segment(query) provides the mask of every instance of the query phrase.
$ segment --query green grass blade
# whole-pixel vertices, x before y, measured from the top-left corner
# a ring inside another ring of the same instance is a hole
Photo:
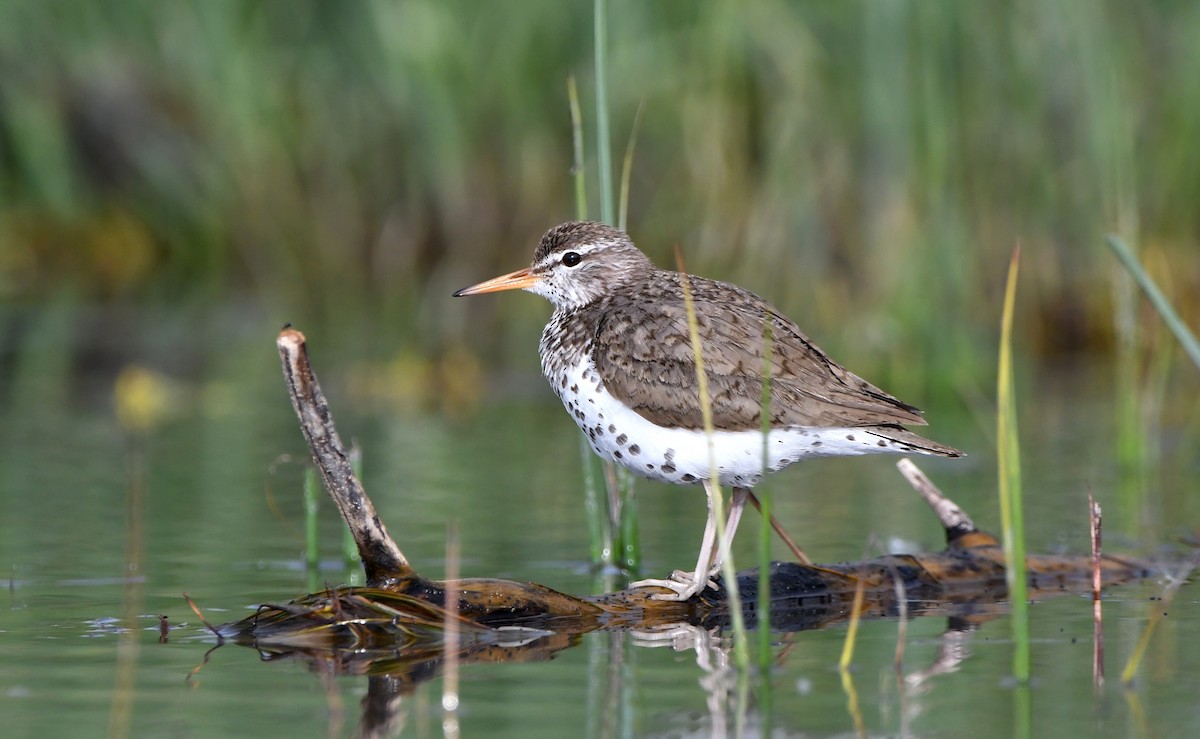
[[[1195,559],[1185,565],[1180,572],[1172,575],[1170,581],[1164,590],[1158,601],[1152,603],[1152,608],[1145,626],[1122,672],[1121,683],[1127,687],[1132,684],[1149,645],[1154,632],[1160,621],[1167,613],[1179,588],[1186,582],[1196,564]]]
[[[1021,684],[1028,682],[1030,674],[1030,657],[1027,584],[1018,435],[1012,364],[1012,326],[1020,253],[1019,247],[1013,251],[1007,278],[1002,316],[997,387],[998,409],[997,431],[999,492],[1006,566],[1006,576],[1011,606],[1012,635],[1014,642],[1014,675]]]
[[[597,140],[599,180],[601,208],[601,218],[606,224],[615,225],[614,196],[612,178],[611,144],[607,87],[607,0],[594,0],[594,53],[597,117]]]
[[[713,513],[716,522],[718,551],[721,551],[722,566],[721,570],[727,594],[727,604],[734,633],[735,659],[743,674],[749,669],[749,659],[748,642],[732,552],[720,550],[726,538],[726,525],[722,494],[717,482]],[[715,433],[706,371],[704,365],[698,324],[689,280],[684,269],[682,254],[676,245],[676,262],[683,294],[691,343],[695,364],[702,421],[708,444],[710,475],[713,480],[719,480],[713,437]]]
[[[635,493],[632,474],[623,467],[618,467],[618,477],[621,509],[619,539],[620,549],[617,555],[617,562],[627,572],[637,572],[640,568],[640,535]]]
[[[768,675],[772,664],[773,652],[771,645],[770,610],[771,605],[770,588],[770,545],[772,534],[770,522],[773,511],[773,498],[767,485],[761,483],[756,490],[762,508],[759,527],[757,620],[758,636],[758,666],[763,677]],[[769,434],[771,427],[770,401],[771,393],[773,342],[772,325],[769,319],[764,321],[763,340],[763,354],[764,358],[762,392],[760,407],[763,477],[765,481],[769,465]],[[770,681],[764,681],[768,691]]]
[[[864,579],[859,576],[856,586],[848,626],[839,660],[838,668],[840,672],[847,673],[852,663],[856,642],[857,633],[860,622],[864,598]]]
[[[1132,511],[1141,510],[1143,498],[1148,488],[1149,462],[1149,431],[1142,405],[1141,365],[1137,303],[1133,277],[1127,271],[1115,276],[1113,313],[1116,339],[1115,372],[1116,394],[1114,399],[1116,456],[1120,478],[1118,484],[1122,509]],[[1136,261],[1126,248],[1126,256]]]
[[[575,203],[575,216],[577,220],[587,220],[588,216],[586,189],[586,178],[582,116],[580,107],[578,90],[574,75],[569,75],[567,79],[568,95],[572,132],[573,156],[573,163],[571,172],[574,185]]]
[[[613,174],[607,77],[608,58],[607,27],[607,0],[594,0],[594,53],[597,130],[597,165],[599,176],[601,219],[604,223],[616,226],[615,213],[615,196],[612,178]],[[640,564],[640,549],[637,540],[626,538],[637,533],[635,493],[632,474],[610,461],[605,461],[606,480],[617,480],[616,498],[619,502],[620,515],[611,532],[613,541],[611,549],[614,561],[629,571],[636,571]]]
[[[1109,235],[1105,240],[1125,268],[1137,283],[1169,329],[1180,343],[1195,365],[1200,369],[1200,343],[1175,311],[1169,302],[1146,272],[1135,255],[1119,236]]]
[[[609,519],[601,504],[599,490],[594,467],[594,455],[585,436],[581,434],[579,438],[580,459],[583,479],[585,511],[589,535],[591,562],[598,565],[608,562],[612,555],[607,543],[611,539],[605,535],[606,524]]]
[[[595,458],[585,436],[581,433],[579,437],[580,458],[583,480],[585,511],[589,536],[590,553],[593,564],[601,565],[613,558],[611,544],[612,532],[606,532],[610,518],[601,504],[598,483],[594,464]],[[568,100],[572,129],[573,161],[571,170],[575,196],[575,216],[577,220],[588,220],[585,161],[582,116],[577,86],[573,75],[569,75],[567,81]]]
[[[839,671],[842,690],[846,697],[846,709],[853,723],[855,730],[855,736],[864,737],[868,736],[860,705],[859,698],[853,679],[852,673],[846,668]]]
[[[342,554],[346,569],[346,585],[365,585],[365,574],[361,562],[357,544],[354,535],[349,526],[342,525]],[[351,448],[349,456],[352,470],[355,476],[362,481],[362,451],[356,442]]]
[[[617,227],[623,231],[627,230],[627,220],[630,185],[635,149],[645,104],[644,98],[637,109],[623,161],[620,188]]]
[[[317,471],[309,466],[305,471],[303,489],[305,545],[305,560],[309,592],[315,592],[319,584],[319,566],[318,517],[320,497],[323,493],[322,485],[318,480]]]

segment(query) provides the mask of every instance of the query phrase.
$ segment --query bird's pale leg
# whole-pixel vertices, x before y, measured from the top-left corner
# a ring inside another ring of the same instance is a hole
[[[770,524],[779,537],[789,549],[798,562],[805,565],[812,565],[813,563],[806,553],[798,546],[779,522],[775,515],[771,513],[770,520]],[[748,495],[749,501],[761,514],[763,510],[761,503],[751,490]]]
[[[750,495],[749,489],[741,487],[734,487],[732,494],[729,512],[726,521],[724,542],[722,546],[716,548],[712,555],[713,559],[707,572],[709,578],[716,576],[720,571],[724,558],[724,554],[730,550],[746,503]]]
[[[693,572],[675,571],[669,579],[646,579],[631,583],[630,587],[638,587],[657,586],[669,589],[672,593],[656,593],[649,597],[658,600],[685,601],[709,584],[708,575],[709,566],[713,559],[716,540],[715,509],[715,495],[719,494],[716,484],[707,479],[704,483],[708,506],[708,514],[696,567]]]

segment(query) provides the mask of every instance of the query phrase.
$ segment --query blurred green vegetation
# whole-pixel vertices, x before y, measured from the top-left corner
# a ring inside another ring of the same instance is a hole
[[[1115,266],[1102,241],[1110,230],[1138,245],[1148,268],[1193,327],[1200,321],[1200,3],[1018,0],[1010,3],[922,2],[671,3],[612,0],[610,89],[615,146],[622,149],[638,105],[646,102],[632,180],[629,226],[635,240],[663,265],[678,242],[692,271],[744,284],[778,304],[842,361],[906,398],[986,396],[994,369],[996,321],[1007,254],[1020,241],[1027,266],[1017,332],[1025,353],[1052,359],[1113,350]],[[73,307],[230,305],[234,314],[308,323],[355,341],[382,327],[381,356],[402,345],[417,356],[441,356],[464,346],[526,368],[537,363],[533,343],[547,309],[533,298],[453,302],[452,289],[526,264],[540,233],[574,213],[566,77],[576,75],[590,124],[592,3],[543,0],[503,3],[421,0],[333,3],[314,0],[78,3],[10,0],[0,6],[0,303],[27,315]],[[1146,311],[1142,342],[1153,343],[1160,330]]]

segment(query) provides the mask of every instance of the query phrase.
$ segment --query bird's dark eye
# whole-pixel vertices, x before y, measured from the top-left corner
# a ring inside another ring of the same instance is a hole
[[[562,264],[568,267],[573,267],[577,265],[581,262],[582,258],[580,254],[573,251],[565,253],[562,258]]]

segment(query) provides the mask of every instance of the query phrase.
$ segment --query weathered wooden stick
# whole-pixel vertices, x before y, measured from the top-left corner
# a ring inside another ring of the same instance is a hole
[[[941,492],[917,466],[909,458],[903,458],[896,463],[898,469],[931,508],[941,523],[946,533],[948,542],[967,534],[976,532],[977,528],[969,516],[951,500],[945,497]]]
[[[375,512],[374,506],[354,474],[346,451],[333,424],[327,403],[309,363],[305,337],[298,331],[286,326],[278,335],[277,342],[289,395],[315,463],[328,491],[353,534],[363,564],[368,586],[383,587],[395,581],[412,577],[415,573]]]
[[[579,598],[534,584],[491,579],[464,579],[442,584],[419,576],[390,537],[350,468],[327,405],[309,365],[302,334],[287,327],[277,338],[288,389],[314,460],[358,547],[369,586],[333,588],[279,605],[263,605],[254,615],[216,629],[217,636],[255,647],[265,659],[301,659],[323,674],[372,674],[364,709],[362,736],[390,730],[399,698],[441,671],[447,659],[447,633],[457,631],[459,643],[455,658],[462,663],[545,660],[578,643],[580,634],[599,629],[632,629],[644,634],[660,628],[678,629],[681,623],[705,629],[728,626],[730,617],[723,581],[684,603],[650,600],[654,587]],[[939,517],[948,541],[943,552],[907,556],[891,555],[862,562],[829,565],[771,564],[769,614],[754,613],[759,579],[756,569],[736,573],[748,623],[757,627],[791,631],[819,628],[846,620],[856,588],[863,592],[862,618],[933,615],[950,616],[952,629],[963,630],[1007,611],[1004,555],[994,536],[977,530],[967,515],[943,495],[906,459],[899,466]],[[1030,596],[1036,599],[1070,592],[1085,593],[1093,586],[1093,574],[1105,585],[1149,576],[1154,571],[1140,563],[1107,556],[1089,557],[1027,556]],[[966,654],[960,649],[928,670],[925,675],[953,669]]]
[[[910,461],[902,460],[901,471],[915,483],[944,526],[949,544],[944,552],[911,556],[887,556],[864,562],[818,566],[793,563],[773,563],[771,579],[772,617],[791,618],[801,611],[811,621],[813,606],[820,606],[818,618],[838,619],[860,582],[868,598],[864,616],[893,614],[897,577],[910,599],[938,599],[952,593],[959,599],[992,601],[1003,596],[1004,570],[1002,551],[992,535],[978,531],[965,513],[937,491]],[[337,590],[346,597],[371,599],[373,593],[388,592],[409,602],[443,606],[447,585],[420,576],[411,567],[388,533],[349,465],[326,402],[309,363],[303,334],[286,327],[277,339],[289,393],[315,461],[328,490],[355,539],[365,569],[368,588]],[[726,616],[725,588],[708,589],[685,603],[651,600],[655,588],[641,588],[585,598],[574,597],[536,584],[492,579],[471,578],[454,581],[453,588],[461,617],[482,625],[552,625],[577,632],[600,628],[638,628],[683,620],[719,625]],[[1029,557],[1030,584],[1057,592],[1078,581],[1085,582],[1090,570],[1082,557]],[[1104,557],[1101,568],[1107,583],[1144,575],[1140,564]],[[746,603],[754,603],[758,582],[756,570],[738,572],[738,583]],[[265,620],[266,616],[235,625],[234,632],[243,634]],[[348,606],[334,593],[329,596],[335,618]],[[301,610],[319,608],[322,596],[311,596]]]

